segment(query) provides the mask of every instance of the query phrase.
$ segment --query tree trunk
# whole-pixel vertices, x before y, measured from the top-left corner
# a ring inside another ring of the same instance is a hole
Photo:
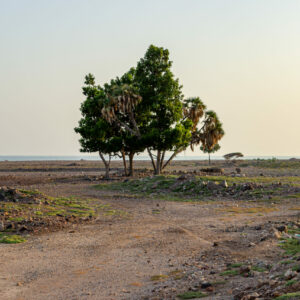
[[[157,153],[156,164],[156,168],[155,173],[156,175],[160,175],[161,171],[161,150],[158,150]]]
[[[122,152],[122,156],[124,168],[124,172],[125,176],[129,175],[127,173],[127,167],[125,153],[123,149]]]
[[[209,156],[209,166],[211,164],[210,153],[208,154]]]
[[[163,163],[162,170],[166,167],[167,167],[167,166],[176,156],[178,154],[183,151],[183,149],[179,149],[175,151],[174,152],[171,156],[167,161],[164,165]]]
[[[148,153],[151,159],[151,162],[154,170],[154,174],[156,174],[156,168],[152,153],[151,152],[149,148],[147,148]]]
[[[109,175],[110,163],[110,155],[109,157],[109,161],[106,161],[106,160],[102,153],[99,150],[99,155],[103,162],[105,166],[105,178],[108,179],[109,179]]]
[[[133,161],[134,153],[132,152],[130,152],[129,157],[129,176],[133,176]]]
[[[160,163],[160,168],[162,172],[163,169],[164,161],[166,150],[163,150]]]

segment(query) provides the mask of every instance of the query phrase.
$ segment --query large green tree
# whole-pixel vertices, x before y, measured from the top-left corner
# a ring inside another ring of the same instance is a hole
[[[87,98],[81,109],[83,117],[75,131],[81,134],[82,151],[98,151],[105,165],[108,165],[103,154],[116,155],[122,154],[126,175],[126,155],[130,161],[129,174],[133,175],[133,159],[134,155],[147,149],[154,169],[155,174],[159,174],[172,160],[176,155],[189,147],[193,150],[195,145],[202,144],[204,151],[210,151],[224,135],[223,127],[214,111],[206,111],[206,107],[199,97],[184,99],[179,82],[174,76],[171,70],[172,63],[169,59],[169,50],[151,45],[144,56],[138,63],[136,68],[132,68],[121,77],[117,77],[102,87],[95,85],[94,77],[90,74],[86,78],[86,85],[83,90]],[[171,156],[165,161],[167,152]]]
[[[174,76],[171,70],[172,63],[169,59],[169,50],[151,45],[148,49],[144,57],[138,63],[135,75],[135,82],[142,100],[137,107],[137,114],[139,118],[141,136],[142,135],[154,169],[155,174],[160,174],[164,166],[164,160],[167,151],[175,151],[179,148],[188,146],[191,135],[192,122],[189,119],[183,120],[183,96],[179,82]]]

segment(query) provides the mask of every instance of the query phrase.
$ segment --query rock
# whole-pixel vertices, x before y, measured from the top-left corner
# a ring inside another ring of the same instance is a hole
[[[185,180],[189,177],[185,174],[183,174],[177,178],[177,180],[181,181],[184,180]]]
[[[5,227],[3,222],[0,222],[0,231],[6,230],[5,229]]]
[[[282,225],[275,228],[280,232],[286,232],[287,234],[288,228],[286,225]]]
[[[256,244],[252,242],[250,242],[248,246],[248,247],[252,247],[256,246]]]
[[[224,169],[222,168],[212,167],[214,168],[203,168],[199,170],[206,173],[215,173],[224,174]]]
[[[210,190],[215,190],[219,188],[219,185],[212,181],[209,181],[207,184],[207,188]]]
[[[242,191],[253,190],[255,186],[254,185],[253,183],[246,183],[241,186]]]
[[[250,300],[254,300],[258,298],[259,296],[260,295],[256,292],[252,292],[254,293],[249,294],[245,297],[248,297],[245,299]]]
[[[210,286],[206,288],[206,291],[211,292],[215,291],[214,290],[212,286]]]
[[[18,229],[20,231],[18,232],[23,232],[28,230],[28,228],[24,225],[22,226]]]
[[[280,239],[281,237],[281,233],[279,232],[275,229],[274,230],[274,237],[277,237],[275,238]]]
[[[276,292],[273,292],[272,296],[275,297],[277,297],[281,295],[282,294],[278,291],[274,291]]]
[[[294,278],[296,275],[297,277],[297,272],[295,271],[293,271],[290,269],[286,271],[284,275],[284,277],[288,280]]]
[[[201,288],[204,289],[205,289],[212,286],[213,285],[209,282],[205,282],[201,283]]]
[[[226,188],[228,187],[227,181],[225,180],[221,182],[220,185],[221,187]]]
[[[249,266],[241,266],[239,270],[240,274],[250,273],[249,272],[251,271],[251,267]]]

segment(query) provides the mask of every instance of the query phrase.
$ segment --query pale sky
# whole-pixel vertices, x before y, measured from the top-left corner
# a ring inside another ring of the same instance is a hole
[[[108,1],[70,0],[0,0],[0,155],[79,155],[79,136],[72,131],[80,118],[79,104],[84,100],[81,89],[85,75],[90,72],[94,74],[98,83],[103,84],[118,75],[122,75],[142,57],[150,44],[168,48],[173,62],[173,71],[183,85],[185,97],[200,96],[209,109],[215,110],[223,122],[226,135],[221,142],[221,149],[217,155],[239,151],[247,155],[300,156],[300,0],[112,0]],[[194,155],[202,155],[199,149]]]

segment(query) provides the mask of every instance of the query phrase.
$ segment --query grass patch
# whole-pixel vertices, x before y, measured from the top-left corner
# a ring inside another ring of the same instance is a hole
[[[250,268],[254,271],[259,272],[265,272],[266,270],[267,269],[257,266],[252,266],[252,268]]]
[[[299,169],[300,167],[300,161],[298,160],[279,160],[275,158],[271,158],[273,159],[258,159],[254,162],[253,166],[261,168],[280,169]]]
[[[296,239],[292,238],[288,238],[290,239],[286,239],[283,244],[280,245],[281,248],[285,250],[286,254],[291,255],[295,255],[299,253],[300,253],[300,241]]]
[[[227,270],[225,271],[220,273],[220,276],[235,276],[239,275],[239,271],[237,270]]]
[[[129,194],[142,197],[150,196],[161,200],[187,202],[195,202],[215,196],[215,190],[210,190],[206,187],[209,180],[218,184],[225,180],[229,186],[229,190],[233,188],[234,192],[233,197],[249,197],[258,200],[260,199],[265,202],[276,202],[286,199],[281,196],[286,188],[283,184],[287,184],[290,186],[300,186],[300,177],[296,176],[286,177],[265,177],[261,176],[253,177],[210,176],[190,176],[183,180],[178,180],[178,176],[171,175],[165,176],[161,175],[119,182],[105,183],[93,186],[95,189],[102,190],[116,191],[125,194]],[[244,183],[256,184],[259,185],[252,190],[245,191],[243,188]],[[226,196],[225,189],[221,187],[217,189],[219,195]],[[263,199],[270,195],[272,195],[272,199]],[[283,186],[277,186],[278,182],[282,182]],[[250,211],[247,213],[256,213]]]
[[[300,291],[298,292],[285,294],[275,298],[275,300],[285,300],[296,299],[300,299]]]
[[[286,261],[281,261],[280,264],[285,265],[286,265],[290,264],[294,262],[293,260],[284,260]]]
[[[182,274],[182,270],[175,270],[170,272],[169,271],[168,276],[171,276],[174,280],[178,280],[181,279],[184,275]]]
[[[225,280],[221,280],[213,282],[212,281],[212,286],[221,285],[223,285],[227,283],[227,281]]]
[[[103,216],[126,216],[129,214],[123,211],[112,209],[110,205],[100,203],[100,199],[69,197],[52,197],[42,194],[42,196],[37,198],[42,200],[38,203],[17,202],[9,201],[1,202],[0,211],[4,217],[6,222],[12,224],[24,221],[29,223],[34,220],[42,219],[47,219],[58,216],[59,217],[65,217],[66,221],[75,222],[81,218],[90,218],[102,213]],[[18,190],[18,194],[25,194],[29,197],[33,195],[41,195],[39,191]],[[12,231],[16,231],[17,226],[12,226]]]
[[[295,280],[291,279],[292,280],[287,281],[285,285],[287,286],[291,286],[299,281]]]
[[[0,243],[9,244],[14,244],[26,242],[26,239],[18,235],[6,235],[2,233],[0,233]]]
[[[189,299],[202,298],[207,296],[207,295],[201,292],[197,292],[190,291],[183,293],[176,296],[180,299]]]
[[[24,220],[24,217],[12,217],[8,218],[9,220],[10,221],[16,222],[20,222]]]
[[[300,272],[300,263],[299,265],[293,266],[292,269],[294,271]]]
[[[230,268],[238,268],[242,266],[244,264],[242,263],[235,263],[231,264],[227,267]]]
[[[221,209],[219,210],[222,211],[237,214],[247,214],[262,213],[266,213],[276,211],[278,211],[278,208],[274,207],[231,207],[227,208]]]
[[[155,275],[151,276],[150,280],[153,281],[162,281],[168,278],[168,275],[164,275],[160,274],[161,275]]]

